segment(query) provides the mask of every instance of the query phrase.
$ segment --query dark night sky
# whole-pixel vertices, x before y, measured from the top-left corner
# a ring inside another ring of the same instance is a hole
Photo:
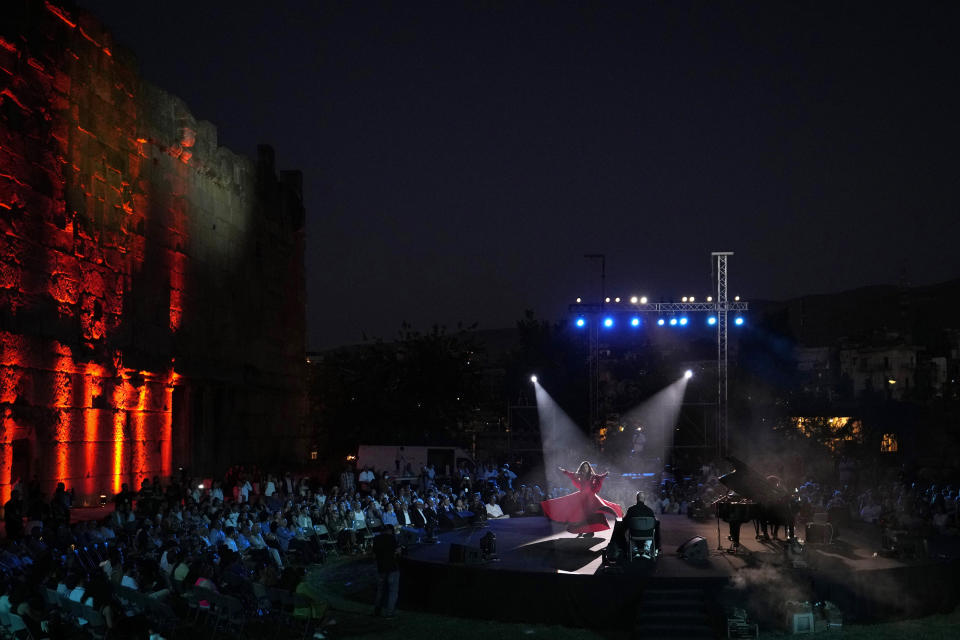
[[[960,276],[960,170],[959,3],[632,2],[572,4],[503,2],[272,2],[83,0],[140,59],[143,77],[186,99],[195,115],[218,125],[221,144],[252,156],[258,141],[274,145],[280,167],[303,169],[308,220],[308,348],[316,349],[360,341],[361,335],[392,337],[404,319],[423,329],[434,323],[479,322],[482,329],[512,326],[526,307],[555,320],[576,295],[599,295],[599,271],[583,253],[607,254],[608,292],[668,297],[709,292],[711,250],[731,250],[730,290],[749,299],[777,299],[881,283],[927,284]]]

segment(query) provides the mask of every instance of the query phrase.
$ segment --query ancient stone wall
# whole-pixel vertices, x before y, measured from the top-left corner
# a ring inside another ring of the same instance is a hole
[[[0,414],[0,499],[6,501],[13,483],[37,476],[46,492],[61,480],[85,497],[187,466],[198,472],[218,472],[234,462],[264,462],[301,455],[304,354],[304,219],[299,172],[275,172],[272,149],[262,146],[256,162],[218,146],[215,126],[195,119],[183,101],[140,79],[133,56],[117,45],[94,18],[71,5],[40,0],[14,0],[0,22]]]

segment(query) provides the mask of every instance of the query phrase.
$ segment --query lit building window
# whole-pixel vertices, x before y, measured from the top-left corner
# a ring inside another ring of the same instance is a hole
[[[862,425],[860,420],[847,417],[794,417],[789,420],[796,429],[808,438],[816,438],[832,450],[836,451],[842,442],[862,442]]]
[[[898,452],[898,442],[896,434],[888,433],[883,435],[881,443],[881,452],[888,453]]]
[[[318,451],[312,451],[311,450],[310,455],[311,460],[315,460],[318,459]]]

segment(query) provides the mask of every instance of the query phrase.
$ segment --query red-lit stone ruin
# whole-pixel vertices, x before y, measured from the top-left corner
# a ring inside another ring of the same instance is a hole
[[[6,502],[15,483],[37,477],[48,494],[59,480],[74,488],[81,502],[118,490],[123,481],[138,486],[143,477],[168,476],[178,465],[212,473],[238,461],[267,461],[302,454],[304,338],[304,219],[299,172],[275,172],[272,150],[263,146],[255,163],[218,145],[216,127],[193,117],[184,102],[139,78],[134,56],[116,44],[93,17],[67,3],[19,0],[4,4],[0,34],[0,494]]]

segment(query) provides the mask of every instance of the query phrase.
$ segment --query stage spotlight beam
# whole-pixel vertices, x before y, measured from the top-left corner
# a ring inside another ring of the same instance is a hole
[[[531,375],[530,378],[531,383],[536,384],[538,381],[538,377],[535,375]]]
[[[685,379],[689,379],[693,377],[693,371],[689,369],[684,372],[684,377]]]

